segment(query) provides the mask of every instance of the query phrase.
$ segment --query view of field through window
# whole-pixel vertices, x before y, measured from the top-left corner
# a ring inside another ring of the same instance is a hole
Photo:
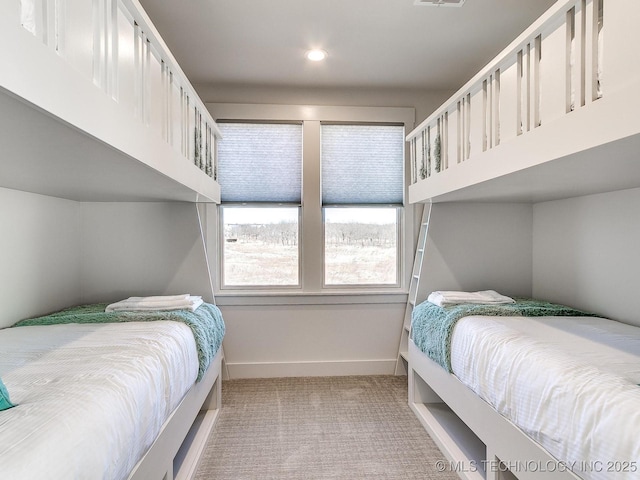
[[[325,207],[325,285],[385,285],[397,283],[397,208],[377,208],[365,207],[335,208]]]
[[[295,286],[299,284],[299,207],[267,207],[259,208],[226,206],[223,211],[224,245],[224,286]],[[396,284],[397,246],[397,216],[395,208],[325,208],[325,281],[326,285]]]
[[[258,208],[236,207],[223,207],[224,246],[224,256],[223,283],[227,286],[299,286],[299,244],[298,240],[299,230],[299,207],[266,207]]]

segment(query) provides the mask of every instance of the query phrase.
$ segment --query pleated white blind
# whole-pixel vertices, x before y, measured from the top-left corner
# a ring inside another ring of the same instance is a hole
[[[323,205],[358,204],[403,204],[403,194],[404,127],[384,125],[341,125],[323,124],[321,132],[322,192]]]
[[[252,202],[301,203],[302,135],[302,124],[234,123],[218,123],[223,137],[218,144],[218,178],[221,188],[221,202]]]

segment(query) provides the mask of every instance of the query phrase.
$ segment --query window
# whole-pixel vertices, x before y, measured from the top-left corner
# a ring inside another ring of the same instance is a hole
[[[405,126],[413,126],[415,112],[411,108],[209,104],[223,136],[217,148],[221,203],[218,209],[218,266],[216,284],[220,295],[272,295],[274,291],[283,296],[300,294],[313,296],[312,301],[320,301],[316,295],[402,295],[408,286],[412,260],[406,253],[413,248],[413,217],[411,205],[405,206],[405,157],[404,144]],[[282,299],[294,303],[302,300]]]
[[[326,285],[394,285],[398,283],[398,208],[371,208],[367,207],[355,208],[333,208],[325,207],[324,212],[324,279]]]
[[[403,196],[404,126],[393,125],[341,125],[323,124],[321,132],[322,200],[324,215],[324,284],[328,286],[349,285],[396,285],[400,283],[399,229]]]
[[[298,225],[299,207],[264,207],[224,206],[222,211],[223,225],[223,277],[225,286],[295,286],[299,284],[299,274]]]
[[[222,234],[221,283],[223,287],[243,288],[247,287],[300,286],[299,247],[299,222],[301,197],[302,141],[302,128],[299,124],[231,123],[219,123],[223,137],[218,146],[219,177],[221,186],[221,227]]]

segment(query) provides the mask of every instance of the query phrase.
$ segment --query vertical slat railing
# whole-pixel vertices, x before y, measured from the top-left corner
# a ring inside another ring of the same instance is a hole
[[[126,109],[142,123],[157,132],[158,136],[212,178],[217,170],[215,164],[215,144],[220,133],[212,117],[150,21],[138,0],[18,0],[16,19],[23,27],[70,64],[107,95]],[[183,107],[176,112],[175,104],[179,104]],[[180,130],[180,137],[176,137],[176,129]]]
[[[412,157],[412,171],[419,173],[412,176],[412,182],[425,181],[437,174],[476,158],[508,141],[533,131],[547,121],[566,115],[601,98],[605,87],[603,83],[603,58],[604,4],[609,0],[568,0],[554,6],[453,96],[406,137],[422,153]],[[441,150],[440,168],[432,168],[434,141],[438,137]],[[560,32],[564,37],[564,42],[558,42]],[[457,159],[451,165],[448,161],[449,157]]]

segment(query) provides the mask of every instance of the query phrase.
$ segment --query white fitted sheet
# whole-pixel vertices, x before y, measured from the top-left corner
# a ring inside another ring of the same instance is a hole
[[[640,328],[601,318],[585,317],[541,317],[537,318],[468,316],[458,321],[454,329],[452,340],[452,371],[460,380],[559,460],[567,463],[575,473],[586,479],[636,479],[640,477]]]
[[[14,480],[39,479],[125,479],[152,443],[165,421],[194,383],[198,373],[198,359],[194,337],[189,327],[179,322],[158,321],[109,324],[74,324],[22,327],[0,330],[0,375],[17,407],[0,412],[0,477]]]

